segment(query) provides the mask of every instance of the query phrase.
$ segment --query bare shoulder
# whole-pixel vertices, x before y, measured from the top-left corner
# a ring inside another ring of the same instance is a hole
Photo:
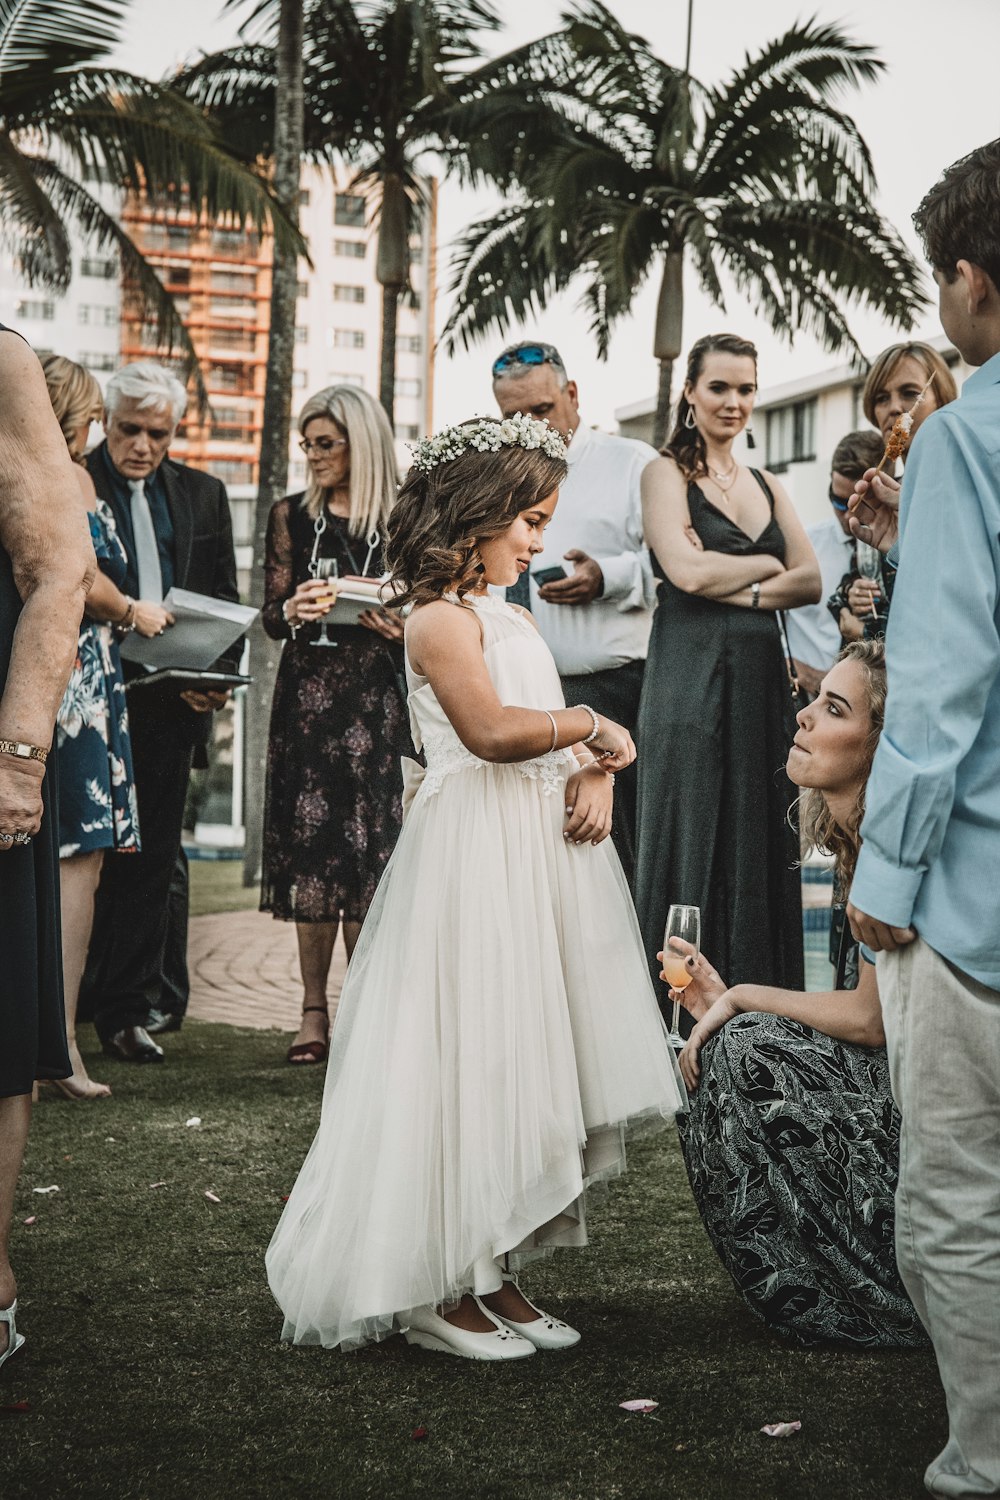
[[[440,649],[482,649],[482,628],[475,610],[472,606],[462,606],[443,599],[414,607],[407,618],[404,629],[411,662],[418,669],[421,658]]]
[[[533,628],[538,631],[538,623],[531,611],[520,605],[508,602],[510,608],[523,618],[530,623]]]
[[[653,490],[686,493],[686,480],[674,457],[668,454],[658,454],[643,468],[642,481],[644,491]]]
[[[81,495],[86,505],[87,510],[92,512],[96,509],[97,501],[95,486],[88,470],[82,464],[74,463],[73,470]]]

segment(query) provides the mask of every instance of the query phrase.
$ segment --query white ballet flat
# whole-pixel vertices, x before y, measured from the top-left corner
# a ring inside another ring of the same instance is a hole
[[[495,1326],[493,1331],[485,1333],[471,1332],[457,1327],[438,1314],[433,1308],[427,1307],[414,1310],[408,1315],[408,1325],[404,1330],[404,1337],[408,1343],[433,1351],[447,1353],[470,1359],[497,1361],[523,1358],[535,1354],[535,1346],[488,1310],[476,1299],[480,1309]]]
[[[493,1314],[509,1329],[541,1350],[566,1349],[581,1341],[581,1334],[565,1322],[546,1313],[525,1297],[529,1307],[539,1314],[538,1318],[529,1322],[519,1322]],[[516,1278],[512,1274],[503,1272],[503,1281],[517,1285]],[[519,1293],[524,1297],[523,1290],[518,1286]]]
[[[17,1307],[16,1298],[9,1308],[0,1310],[0,1323],[6,1323],[8,1327],[8,1344],[6,1349],[0,1356],[0,1369],[5,1364],[7,1360],[25,1344],[25,1338],[17,1332],[15,1322]]]

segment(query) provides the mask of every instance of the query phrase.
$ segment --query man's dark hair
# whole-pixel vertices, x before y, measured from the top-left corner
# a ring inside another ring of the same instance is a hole
[[[1000,138],[975,150],[951,166],[925,196],[913,216],[913,221],[932,266],[950,282],[955,280],[958,260],[965,260],[983,270],[1000,291]]]
[[[867,470],[878,465],[883,456],[884,446],[882,435],[874,430],[864,429],[850,433],[840,440],[834,451],[831,463],[831,472],[853,481],[860,479]]]

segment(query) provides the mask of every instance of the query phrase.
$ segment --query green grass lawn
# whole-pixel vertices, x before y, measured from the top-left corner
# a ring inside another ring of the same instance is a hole
[[[113,1099],[79,1106],[44,1100],[37,1108],[17,1205],[13,1245],[27,1346],[0,1375],[0,1406],[27,1399],[30,1412],[0,1417],[0,1492],[6,1500],[69,1495],[204,1500],[220,1497],[502,1497],[506,1500],[777,1500],[917,1500],[923,1467],[945,1437],[943,1405],[931,1355],[797,1350],[773,1339],[744,1309],[715,1260],[695,1213],[672,1132],[634,1149],[629,1176],[592,1207],[590,1249],[562,1252],[525,1274],[527,1292],[582,1329],[579,1347],[501,1368],[411,1349],[399,1338],[353,1355],[281,1346],[278,1315],[263,1279],[262,1254],[317,1121],[322,1071],[287,1068],[277,1034],[189,1022],[168,1044],[166,1067],[137,1069],[93,1059],[94,1074],[113,1083]],[[764,1422],[794,1418],[804,1424],[797,1438],[771,1441],[757,1431]],[[638,1396],[661,1402],[655,1416],[629,1416],[617,1403]]]
[[[243,860],[193,860],[189,862],[190,916],[198,916],[243,909],[255,909],[259,906],[260,890],[258,883],[248,888],[243,885]]]

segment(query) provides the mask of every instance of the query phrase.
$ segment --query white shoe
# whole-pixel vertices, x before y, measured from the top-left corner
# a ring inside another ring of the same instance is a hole
[[[525,1297],[529,1307],[539,1314],[538,1318],[529,1322],[519,1322],[495,1315],[507,1328],[539,1349],[546,1350],[565,1349],[573,1346],[581,1340],[581,1334],[563,1321],[555,1318],[538,1308]],[[503,1281],[517,1285],[515,1276],[503,1272]],[[517,1286],[523,1298],[525,1293]]]
[[[0,1310],[0,1323],[6,1323],[8,1328],[8,1346],[0,1355],[0,1367],[25,1344],[25,1338],[17,1332],[15,1321],[17,1306],[16,1298],[9,1308]]]
[[[442,1317],[432,1308],[428,1307],[413,1310],[408,1317],[408,1326],[403,1330],[406,1342],[429,1350],[453,1354],[470,1359],[498,1361],[523,1358],[535,1353],[534,1345],[493,1314],[476,1299],[481,1312],[495,1325],[493,1331],[485,1333],[472,1332],[459,1328]]]

